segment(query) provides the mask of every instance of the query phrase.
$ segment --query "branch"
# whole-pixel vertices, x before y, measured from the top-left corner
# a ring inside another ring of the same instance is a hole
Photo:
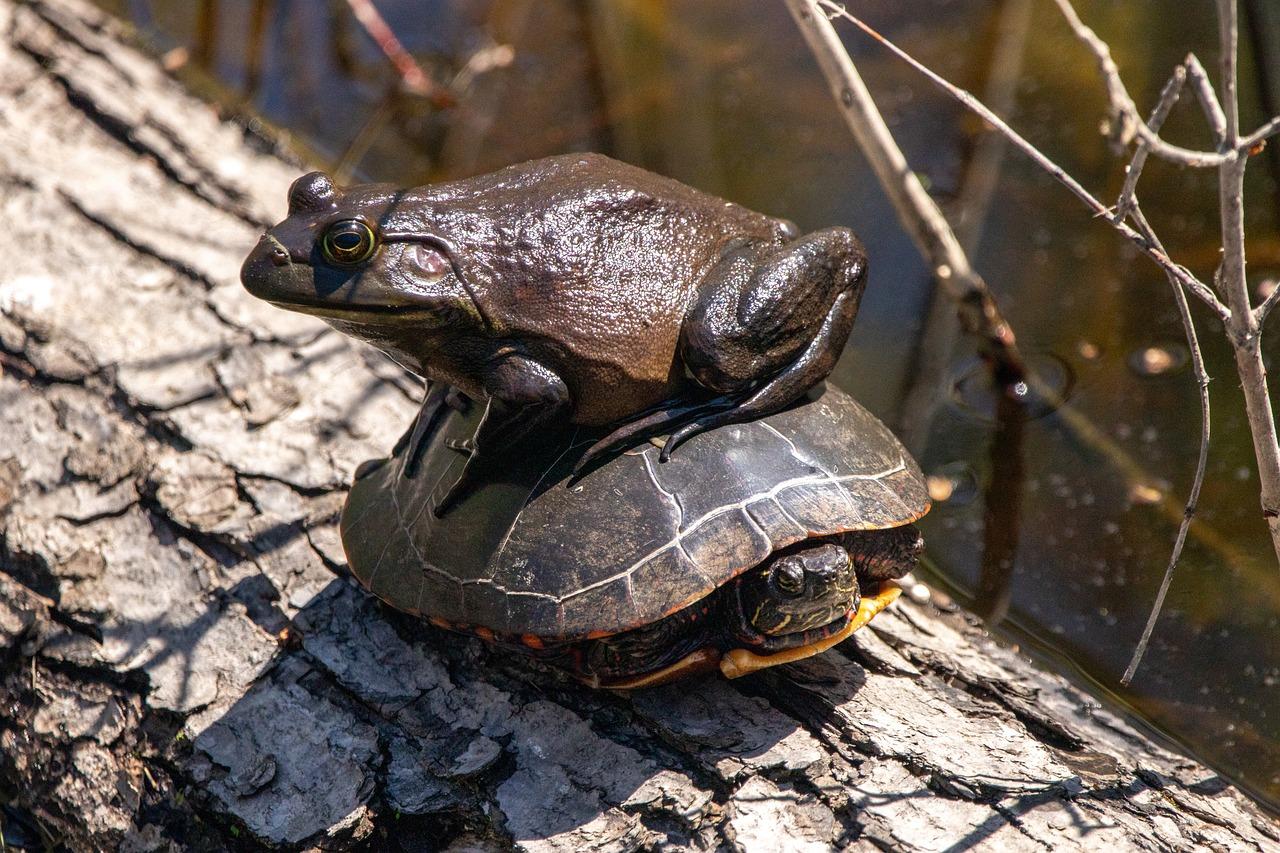
[[[1275,116],[1251,134],[1240,141],[1240,148],[1252,154],[1257,152],[1257,147],[1267,139],[1280,132],[1280,116]]]
[[[1138,143],[1131,162],[1126,171],[1126,177],[1116,205],[1112,221],[1116,223],[1123,222],[1136,205],[1135,193],[1139,178],[1151,149],[1147,141],[1143,139]],[[1185,65],[1178,65],[1162,91],[1158,102],[1148,122],[1150,126],[1157,128],[1161,126],[1179,97],[1182,88],[1188,75]]]
[[[1034,162],[1067,188],[1097,216],[1110,220],[1111,211],[1062,168],[1012,128],[970,93],[946,80],[838,4],[830,0],[815,0],[832,16],[846,19],[929,79],[959,102],[989,123]],[[1112,223],[1113,227],[1128,239],[1181,285],[1202,301],[1224,322],[1230,322],[1231,313],[1213,291],[1181,265],[1176,263],[1141,234],[1125,223]]]
[[[1210,404],[1208,389],[1210,379],[1205,368],[1203,356],[1185,292],[1173,277],[1168,276],[1190,351],[1194,374],[1198,385],[1201,420],[1201,438],[1195,474],[1168,563],[1144,630],[1121,680],[1122,685],[1128,685],[1139,667],[1160,614],[1176,567],[1180,559],[1199,500],[1207,464],[1211,433]],[[1163,250],[1161,243],[1134,199],[1131,215],[1137,226],[1152,242]],[[1156,110],[1151,119],[1152,126],[1158,128],[1165,119]]]
[[[1234,147],[1226,152],[1209,152],[1192,150],[1165,142],[1140,116],[1136,106],[1123,82],[1108,46],[1091,28],[1084,24],[1069,0],[1054,0],[1076,36],[1094,55],[1103,78],[1112,112],[1121,119],[1122,126],[1119,130],[1119,139],[1127,144],[1135,134],[1159,156],[1172,162],[1191,167],[1217,167],[1238,157]]]
[[[1237,35],[1233,0],[1230,15],[1231,26],[1220,30],[1224,65],[1223,100],[1230,100],[1226,112],[1215,93],[1201,64],[1194,54],[1189,54],[1183,64],[1192,83],[1220,152],[1205,152],[1188,149],[1165,142],[1150,123],[1142,121],[1111,56],[1109,48],[1081,19],[1069,0],[1054,0],[1075,34],[1094,55],[1105,83],[1112,112],[1119,115],[1124,125],[1120,132],[1121,141],[1127,142],[1135,134],[1159,156],[1182,165],[1198,167],[1216,167],[1240,157],[1258,153],[1260,143],[1280,132],[1280,116],[1274,117],[1243,139],[1238,138],[1238,108],[1236,104],[1235,62]],[[1220,20],[1225,21],[1224,13],[1220,7]]]
[[[354,16],[386,56],[398,73],[406,90],[429,99],[437,109],[455,105],[453,96],[429,77],[399,41],[390,27],[370,0],[346,0]]]
[[[1221,220],[1222,260],[1219,270],[1220,287],[1231,310],[1232,319],[1227,325],[1228,338],[1233,348],[1258,468],[1261,511],[1269,530],[1278,563],[1280,559],[1280,441],[1270,395],[1255,312],[1252,308],[1246,275],[1244,183],[1248,159],[1243,157],[1236,162],[1223,165],[1219,171],[1219,204]],[[1236,50],[1239,39],[1236,0],[1216,0],[1223,78],[1221,83],[1227,126],[1226,145],[1240,146]]]
[[[1194,53],[1189,53],[1183,63],[1208,123],[1213,134],[1215,144],[1223,145],[1226,137],[1226,119],[1222,107],[1202,65]],[[1149,121],[1150,125],[1156,130],[1156,126]]]
[[[819,10],[817,0],[787,0],[787,5],[820,66],[850,130],[876,174],[902,222],[930,264],[934,274],[956,304],[963,328],[983,340],[983,355],[994,363],[998,380],[1005,384],[1023,380],[1027,371],[1017,348],[1014,334],[982,278],[974,269],[945,217],[908,164],[829,19]]]
[[[1222,93],[1221,100],[1224,106],[1226,129],[1226,143],[1233,148],[1238,145],[1239,135],[1239,118],[1237,76],[1238,25],[1237,18],[1236,0],[1217,0],[1217,7],[1219,30],[1220,60],[1222,68]]]
[[[1254,311],[1255,323],[1259,330],[1262,328],[1270,312],[1280,300],[1280,283],[1277,284]]]

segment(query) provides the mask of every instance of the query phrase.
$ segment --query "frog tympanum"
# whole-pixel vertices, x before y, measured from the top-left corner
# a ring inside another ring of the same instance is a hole
[[[284,308],[317,315],[342,332],[369,342],[433,384],[413,434],[426,434],[442,406],[460,404],[457,392],[488,407],[473,439],[457,445],[471,459],[434,509],[439,514],[466,492],[479,460],[555,418],[586,426],[613,427],[583,458],[582,466],[645,437],[667,433],[663,459],[689,436],[718,426],[755,419],[789,405],[830,373],[851,330],[866,278],[863,247],[849,229],[830,228],[801,237],[794,224],[754,212],[661,176],[596,154],[571,154],[516,165],[491,174],[407,190],[380,183],[340,188],[319,171],[298,178],[289,190],[288,217],[265,234],[242,266],[242,282],[251,293]]]

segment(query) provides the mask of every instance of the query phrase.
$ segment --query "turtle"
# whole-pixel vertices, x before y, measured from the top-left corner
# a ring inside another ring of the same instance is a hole
[[[398,443],[389,457],[360,465],[339,525],[351,572],[360,584],[393,608],[558,666],[590,686],[630,690],[717,668],[729,679],[821,652],[846,638],[895,599],[901,590],[893,581],[914,568],[924,543],[915,522],[931,508],[920,467],[884,424],[843,391],[825,382],[786,409],[757,420],[718,427],[690,438],[679,454],[661,461],[662,438],[652,439],[575,474],[577,462],[603,433],[567,424],[526,436],[488,466],[477,487],[453,512],[439,518],[429,508],[468,458],[464,445],[485,409],[448,389],[435,389],[450,405],[434,405],[425,440],[421,424]]]

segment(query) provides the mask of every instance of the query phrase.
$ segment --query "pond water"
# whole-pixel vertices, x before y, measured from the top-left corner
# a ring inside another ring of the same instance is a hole
[[[931,279],[830,103],[826,87],[782,4],[725,0],[434,0],[377,0],[377,6],[406,48],[456,102],[445,106],[402,92],[388,62],[342,2],[271,0],[102,0],[105,6],[132,21],[173,68],[238,114],[259,117],[285,134],[302,157],[351,180],[377,179],[409,185],[484,172],[513,162],[571,150],[600,150],[812,229],[836,223],[854,227],[870,250],[872,283],[836,380],[899,431],[944,499],[924,522],[931,577],[1016,642],[1052,656],[1275,807],[1280,806],[1280,576],[1258,509],[1258,482],[1233,361],[1218,323],[1194,305],[1212,385],[1214,445],[1198,516],[1145,663],[1130,689],[1118,684],[1164,570],[1192,475],[1199,439],[1197,396],[1174,303],[1161,273],[1017,153],[1001,150],[981,124],[849,26],[843,34],[910,161],[955,221],[1026,348],[1044,372],[1070,389],[1067,406],[1031,419],[998,418],[969,344],[957,336],[953,310],[932,294]],[[855,4],[860,14],[952,81],[992,99],[1023,133],[1105,199],[1115,198],[1123,172],[1098,130],[1104,104],[1093,65],[1049,4],[1018,0],[865,1]],[[1191,49],[1215,67],[1212,2],[1196,0],[1172,15],[1164,2],[1078,2],[1081,15],[1109,40],[1138,104],[1150,106],[1172,67]],[[1175,256],[1208,281],[1219,256],[1214,175],[1151,163],[1140,185],[1144,208]],[[1276,159],[1262,155],[1252,167],[1247,203],[1251,284],[1280,276]],[[1280,19],[1258,2],[1242,59],[1243,125],[1255,125],[1280,77]],[[1185,102],[1167,126],[1170,139],[1206,145],[1207,134]],[[1266,353],[1275,358],[1280,329],[1273,329]]]

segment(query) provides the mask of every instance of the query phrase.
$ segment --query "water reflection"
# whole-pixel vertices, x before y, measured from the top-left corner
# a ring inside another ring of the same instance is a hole
[[[925,525],[931,556],[944,579],[993,621],[1029,634],[1113,691],[1136,640],[1170,550],[1200,439],[1195,384],[1181,365],[1181,327],[1163,276],[1037,170],[1008,153],[977,122],[863,39],[845,36],[911,163],[961,223],[977,262],[1028,350],[1055,354],[1069,404],[1029,413],[971,380],[951,392],[975,355],[957,337],[946,303],[932,311],[929,277],[828,101],[827,90],[781,4],[741,4],[725,0],[429,0],[378,0],[377,7],[428,76],[451,92],[457,105],[443,110],[406,90],[341,2],[102,0],[145,27],[162,50],[186,48],[188,71],[218,79],[226,102],[286,128],[313,159],[352,177],[412,183],[485,171],[519,160],[577,149],[603,150],[810,228],[836,223],[854,226],[872,251],[871,287],[837,379],[874,411],[898,426],[938,489],[950,492]],[[1280,803],[1280,578],[1257,513],[1257,480],[1233,362],[1214,321],[1198,314],[1214,402],[1214,445],[1198,516],[1143,672],[1122,698],[1219,767]],[[1097,129],[1105,103],[1092,66],[1058,19],[1026,0],[901,3],[870,0],[859,7],[868,20],[954,82],[1005,103],[1015,125],[1085,183],[1114,196],[1122,174]],[[1164,5],[1080,2],[1081,15],[1108,40],[1139,104],[1150,105],[1172,66],[1193,49],[1212,67],[1214,35],[1208,5],[1171,16]],[[1143,175],[1144,208],[1176,256],[1207,280],[1217,262],[1216,201],[1211,175],[1152,162]],[[1251,283],[1263,288],[1280,276],[1274,158],[1251,169],[1248,202]],[[1262,117],[1260,74],[1280,68],[1280,15],[1261,0],[1245,3],[1250,29],[1243,63],[1244,125]],[[1170,139],[1194,144],[1202,131],[1193,110],[1179,107],[1166,126]]]

